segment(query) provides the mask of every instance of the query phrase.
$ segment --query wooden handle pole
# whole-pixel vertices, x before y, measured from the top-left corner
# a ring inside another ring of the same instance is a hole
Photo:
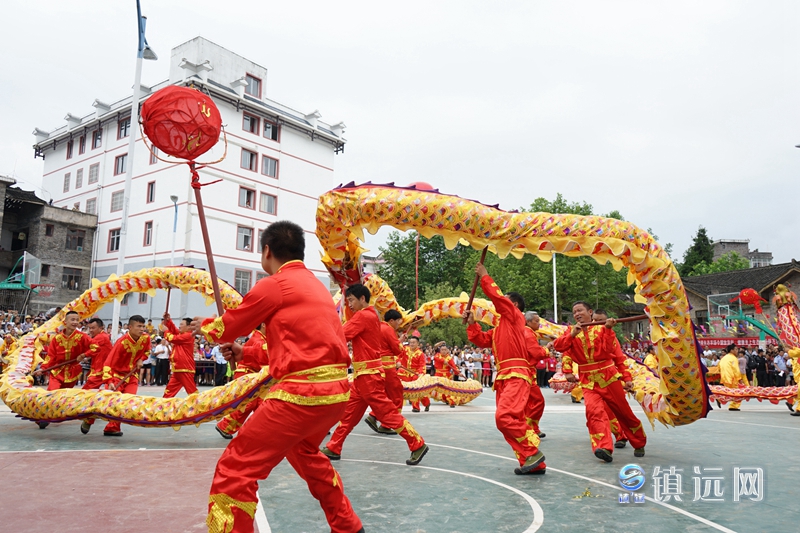
[[[649,319],[648,315],[644,314],[642,315],[638,315],[630,317],[626,317],[615,319],[617,323],[633,322],[638,321],[645,320]],[[584,327],[600,325],[604,325],[606,321],[595,321],[590,323],[581,324],[581,327]]]
[[[165,313],[169,313],[170,299],[171,294],[171,290],[172,286],[168,287],[167,292],[166,304]]]
[[[212,285],[218,316],[224,315],[224,308],[221,300],[219,283],[218,279],[208,231],[200,187],[193,187],[198,211],[198,216],[201,228]],[[193,186],[195,181],[199,182],[195,169],[195,165],[192,161],[191,166],[193,173]]]
[[[479,276],[476,274],[475,278],[467,305],[467,312],[471,312],[471,308],[476,292],[479,281]],[[488,244],[482,251],[480,259],[479,264],[483,264],[488,250]],[[468,318],[464,318],[463,321],[464,325],[468,322]]]

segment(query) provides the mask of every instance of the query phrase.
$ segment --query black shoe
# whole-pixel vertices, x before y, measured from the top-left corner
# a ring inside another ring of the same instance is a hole
[[[542,439],[546,437],[546,433],[542,432],[540,432],[536,435],[541,439]]]
[[[82,421],[81,425],[80,430],[82,434],[88,434],[92,426],[86,421]]]
[[[537,469],[531,470],[533,471],[524,472],[519,468],[515,468],[513,472],[517,475],[544,475],[546,472],[546,468]]]
[[[320,449],[321,454],[322,453],[326,456],[332,461],[341,459],[341,455],[333,452],[326,447],[324,447]]]
[[[645,449],[643,446],[642,448],[638,448],[634,449],[634,456],[638,458],[640,458],[645,456]]]
[[[358,533],[365,533],[365,529],[362,527],[359,531],[355,532]]]
[[[626,447],[627,441],[628,440],[622,439],[615,441],[614,447],[617,449],[621,449]]]
[[[597,448],[594,453],[596,457],[602,460],[607,463],[611,463],[613,460],[612,454],[608,449]]]
[[[530,474],[545,460],[545,456],[541,451],[537,451],[537,453],[531,456],[527,457],[523,465],[515,470],[515,473],[518,475]]]
[[[740,411],[740,408],[730,408],[727,410],[732,411]]]
[[[417,413],[421,412],[420,411],[420,409],[412,409],[412,412]]]
[[[223,431],[219,427],[215,426],[215,429],[224,439],[229,440],[233,439],[233,435]]]
[[[378,433],[384,435],[397,435],[396,431],[390,428],[385,427],[381,425],[378,429]]]
[[[51,423],[47,422],[39,421],[41,422],[37,422],[39,429],[44,429]]]
[[[451,403],[450,408],[455,408],[456,407],[453,403],[452,405]]]
[[[722,407],[722,406],[719,400],[716,400],[716,403],[719,409],[723,408]]]
[[[785,403],[788,409],[792,412],[794,412],[795,411],[793,405],[788,401],[785,402]]]
[[[796,411],[793,412],[789,414],[792,416],[800,416],[800,412]]]
[[[119,431],[104,431],[103,434],[105,436],[115,437],[119,437],[123,436],[123,432]]]
[[[427,444],[423,444],[423,446],[411,452],[411,456],[406,462],[407,465],[411,466],[419,464],[424,456],[427,454],[429,448],[428,448]]]
[[[370,415],[368,415],[364,420],[364,421],[371,429],[377,433],[381,433],[380,432],[377,420],[374,416]]]
[[[581,403],[581,400],[578,400],[573,397],[572,399],[572,403],[578,404]]]
[[[424,410],[425,412],[429,412],[430,408],[430,406],[425,406]]]

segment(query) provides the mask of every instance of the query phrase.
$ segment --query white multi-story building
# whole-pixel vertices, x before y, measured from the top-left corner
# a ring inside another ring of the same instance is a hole
[[[319,258],[320,245],[315,236],[315,211],[319,195],[336,185],[334,181],[334,155],[344,150],[343,122],[332,126],[321,122],[319,112],[303,113],[266,98],[267,69],[200,37],[172,49],[169,80],[152,87],[143,87],[143,101],[160,88],[173,84],[193,86],[211,95],[220,110],[227,137],[227,158],[200,171],[202,183],[222,180],[201,189],[218,276],[245,294],[264,274],[260,266],[259,231],[275,220],[289,219],[301,225],[307,232],[306,265],[328,286],[329,277]],[[115,272],[119,254],[124,183],[128,160],[131,96],[110,104],[95,99],[95,112],[86,116],[66,115],[67,124],[49,133],[34,129],[36,155],[45,157],[43,188],[52,194],[52,205],[99,215],[90,276],[102,279]],[[139,137],[135,146],[125,259],[126,272],[152,266],[189,265],[206,269],[207,263],[188,165],[164,162],[155,157]],[[150,299],[146,294],[132,294],[124,300],[120,318],[136,314],[157,319],[164,313],[166,301],[164,293]],[[172,295],[172,315],[191,316],[210,312],[200,295]],[[217,160],[225,150],[222,138],[212,151],[199,158],[199,162]],[[112,315],[109,305],[99,316],[106,318]]]

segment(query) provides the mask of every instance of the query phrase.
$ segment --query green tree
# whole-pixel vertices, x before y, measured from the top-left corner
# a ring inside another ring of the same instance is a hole
[[[723,255],[716,260],[709,264],[703,260],[693,268],[689,275],[693,276],[746,269],[750,268],[750,263],[749,259],[742,256],[734,251],[732,251]]]
[[[678,266],[679,272],[681,276],[688,276],[696,266],[703,262],[709,264],[713,263],[713,250],[711,241],[704,227],[700,226],[693,240],[692,244],[686,251],[684,255],[684,260],[682,264]]]
[[[447,318],[433,323],[420,329],[420,333],[424,341],[433,344],[443,340],[451,346],[457,345],[462,346],[467,343],[466,325],[464,325],[462,319]],[[449,282],[442,282],[432,286],[426,287],[424,292],[421,296],[421,302],[425,302],[448,297],[458,296],[461,291],[456,290]]]

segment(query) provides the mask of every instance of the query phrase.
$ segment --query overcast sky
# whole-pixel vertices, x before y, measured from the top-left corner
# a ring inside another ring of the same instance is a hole
[[[561,192],[568,200],[590,202],[598,214],[618,209],[626,219],[674,244],[674,256],[679,261],[700,224],[712,238],[750,239],[750,247],[773,252],[776,264],[800,257],[798,203],[800,199],[800,108],[800,3],[795,1],[644,2],[550,1],[493,2],[447,1],[366,2],[166,1],[142,0],[148,40],[162,59],[144,64],[143,83],[150,85],[167,79],[170,49],[199,34],[270,69],[265,96],[304,112],[319,109],[327,123],[346,122],[346,151],[335,159],[336,182],[430,182],[442,191],[513,209]],[[94,98],[112,102],[128,95],[133,82],[136,44],[135,0],[15,0],[4,2],[4,28],[2,34],[0,174],[14,176],[25,189],[41,185],[42,162],[33,158],[33,127],[51,130],[62,125],[65,114],[89,115]]]

